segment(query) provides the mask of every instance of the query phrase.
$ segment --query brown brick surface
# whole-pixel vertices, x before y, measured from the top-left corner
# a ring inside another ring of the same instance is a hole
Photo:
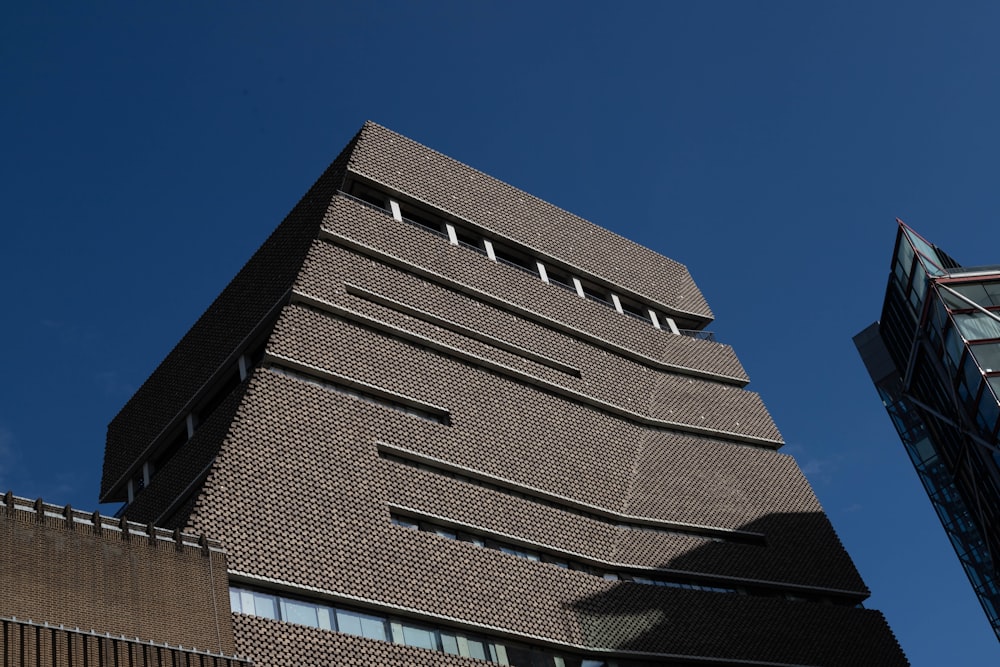
[[[188,667],[247,667],[249,662],[233,657],[139,641],[133,639],[53,626],[42,626],[22,621],[0,618],[0,663],[6,667],[37,667],[43,665],[54,667],[160,667],[167,665],[184,665]]]
[[[167,646],[134,639],[54,626],[45,626],[18,620],[0,618],[0,663],[5,667],[37,667],[41,665],[56,667],[161,667],[168,665],[184,665],[188,667],[248,667],[248,662],[234,657],[197,651],[176,646]]]
[[[591,520],[473,486],[379,459],[372,443],[390,433],[411,432],[415,443],[434,442],[443,449],[455,427],[435,425],[289,378],[259,373],[241,410],[250,417],[224,446],[192,521],[194,528],[222,536],[230,551],[233,570],[470,620],[557,640],[587,643],[582,628],[567,627],[563,609],[572,602],[597,596],[615,584],[584,573],[572,572],[429,534],[402,530],[389,524],[387,503],[393,502],[487,528],[572,549],[610,549],[614,535]],[[621,547],[660,554],[652,564],[690,571],[735,575],[767,574],[773,581],[841,587],[858,582],[846,559],[835,568],[819,567],[803,549],[785,549],[780,533],[769,534],[769,547],[723,544],[687,538]],[[795,523],[805,539],[820,540],[817,551],[840,548],[828,526]],[[488,458],[490,449],[503,449],[499,442],[490,448],[451,440],[454,451]],[[671,609],[673,589],[656,589],[661,605]],[[761,553],[754,564],[741,563],[753,549]],[[707,593],[706,604],[727,596]],[[559,453],[548,449],[549,461],[558,461]]]
[[[470,418],[483,408],[482,395],[496,389],[506,395],[523,397],[524,402],[511,401],[493,408],[509,412],[506,418],[523,419],[525,409],[549,410],[580,409],[581,401],[571,396],[554,396],[551,392],[526,387],[524,382],[516,382],[500,372],[485,373],[446,354],[424,350],[411,342],[399,340],[392,331],[384,332],[359,327],[354,323],[297,306],[289,306],[283,313],[268,347],[270,352],[409,396],[420,397],[431,404],[446,404],[454,409],[456,419]],[[702,380],[676,378],[669,383],[650,376],[649,383],[658,385],[651,401],[648,388],[644,395],[642,377],[637,374],[632,381],[611,395],[610,383],[587,385],[550,370],[548,386],[540,383],[540,389],[551,389],[553,384],[596,398],[600,404],[634,414],[629,421],[645,418],[698,429],[709,429],[745,436],[769,443],[781,438],[757,395],[740,389]],[[528,371],[539,370],[499,352],[491,355]],[[485,424],[493,415],[483,415],[479,420]]]
[[[756,420],[756,428],[745,432],[779,441],[781,437],[756,394],[724,382],[661,371],[549,327],[541,326],[471,297],[437,285],[406,272],[327,243],[316,242],[295,285],[296,291],[359,313],[419,335],[523,371],[544,380],[633,411],[668,420],[674,412],[687,409],[699,425],[704,425],[706,409],[726,404],[725,413],[738,418],[713,420],[725,430],[740,431],[739,417]],[[561,363],[578,371],[579,377],[444,327],[372,301],[355,293],[378,295],[406,307],[428,314]],[[684,339],[710,347],[722,347],[715,344],[683,338],[647,326],[642,332],[652,338]],[[590,305],[560,289],[554,296]],[[540,303],[538,311],[560,312],[550,304]],[[598,314],[611,319],[622,317],[610,310]],[[486,268],[507,268],[487,261]],[[629,377],[628,387],[622,387],[621,377]]]
[[[166,464],[162,469],[155,472],[148,486],[136,494],[134,501],[125,508],[124,514],[131,520],[143,523],[153,522],[157,525],[172,528],[180,526],[172,520],[175,512],[185,517],[185,495],[194,496],[197,490],[192,484],[212,461],[217,453],[234,417],[242,398],[245,385],[242,385],[224,400],[206,422],[200,425],[193,436]],[[175,505],[179,506],[166,515],[167,510]]]
[[[448,242],[332,192],[348,173],[398,190],[401,201],[423,202],[556,259],[658,304],[711,315],[683,266],[661,257],[370,123],[155,373],[110,427],[104,489],[136,462],[163,427],[175,420],[268,308],[291,294],[270,331],[264,363],[129,509],[135,516],[155,517],[189,485],[196,492],[168,520],[222,541],[234,576],[331,597],[344,596],[426,617],[438,615],[520,636],[595,648],[815,665],[906,664],[879,614],[814,600],[834,588],[840,601],[861,600],[868,592],[793,460],[774,451],[781,436],[756,394],[742,389],[746,375],[729,346],[669,334]],[[754,581],[774,598],[620,583],[390,524],[392,506],[595,562],[679,572],[720,581]],[[469,661],[236,614],[236,648],[267,664],[465,664]],[[404,449],[510,488],[595,507],[611,518],[605,521],[378,457],[379,444]],[[312,374],[448,412],[448,423],[436,423],[278,372],[280,364],[312,369]],[[763,533],[763,544],[746,544],[613,525],[615,516]],[[788,587],[814,588],[810,603],[780,599]],[[205,481],[192,477],[215,457]]]
[[[729,346],[669,334],[628,316],[619,314],[607,306],[583,299],[563,289],[543,282],[535,276],[491,260],[464,247],[448,245],[447,241],[412,225],[396,222],[384,213],[339,196],[332,203],[323,221],[323,229],[336,241],[376,257],[414,270],[421,268],[463,288],[494,299],[520,314],[545,317],[571,329],[663,362],[745,380],[747,376]]]
[[[684,265],[665,257],[415,142],[373,123],[365,123],[347,169],[352,172],[468,221],[500,238],[507,238],[613,284],[622,286],[657,303],[712,319],[711,312]]]
[[[63,509],[45,505],[46,516],[15,503],[16,509],[0,508],[0,615],[119,635],[232,654],[233,643],[229,609],[227,566],[225,555],[215,549],[206,554],[199,546],[183,546],[178,550],[175,540],[151,539],[149,534],[131,534],[124,540],[122,531],[106,526],[96,531],[93,525],[68,521],[62,516],[50,516]],[[130,529],[144,530],[135,523]],[[187,535],[185,541],[198,539]]]

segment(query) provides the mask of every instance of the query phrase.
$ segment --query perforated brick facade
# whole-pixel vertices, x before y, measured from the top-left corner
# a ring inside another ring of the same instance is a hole
[[[675,321],[697,329],[711,322],[711,312],[684,266],[372,123],[368,123],[110,425],[102,492],[105,498],[131,498],[125,516],[210,535],[224,546],[238,610],[232,615],[235,651],[261,665],[473,665],[477,646],[489,646],[489,662],[519,665],[736,665],[906,665],[906,661],[880,613],[856,607],[869,593],[794,460],[778,452],[782,437],[731,348],[697,332],[672,333]],[[364,614],[370,630],[351,630]]]

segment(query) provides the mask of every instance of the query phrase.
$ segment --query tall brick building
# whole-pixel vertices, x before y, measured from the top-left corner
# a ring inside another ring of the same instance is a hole
[[[226,550],[234,649],[258,665],[474,665],[477,660],[522,666],[755,665],[906,665],[906,661],[880,613],[859,607],[868,591],[793,459],[777,452],[782,438],[730,347],[703,331],[713,315],[684,266],[370,122],[358,134],[116,417],[109,428],[100,499],[127,502],[123,515],[134,522],[211,536]]]

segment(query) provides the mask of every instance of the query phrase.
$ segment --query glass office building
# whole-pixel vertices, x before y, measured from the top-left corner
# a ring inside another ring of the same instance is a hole
[[[900,221],[881,320],[858,334],[854,340],[882,399],[995,632],[1000,636],[1000,592],[997,587],[995,554],[999,554],[1000,464],[997,436],[1000,407],[1000,266],[963,267]]]

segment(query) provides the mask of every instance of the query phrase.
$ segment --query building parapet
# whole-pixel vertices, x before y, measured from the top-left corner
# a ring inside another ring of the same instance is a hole
[[[186,548],[199,549],[207,556],[212,552],[226,553],[218,542],[205,536],[182,532],[178,529],[172,530],[156,527],[152,523],[143,524],[116,517],[103,515],[98,510],[89,513],[72,508],[69,504],[62,506],[46,503],[40,498],[33,500],[15,495],[9,490],[0,500],[0,512],[8,517],[43,523],[62,521],[68,530],[83,529],[104,537],[129,542],[145,539],[154,545],[160,542],[174,543],[178,551]]]

